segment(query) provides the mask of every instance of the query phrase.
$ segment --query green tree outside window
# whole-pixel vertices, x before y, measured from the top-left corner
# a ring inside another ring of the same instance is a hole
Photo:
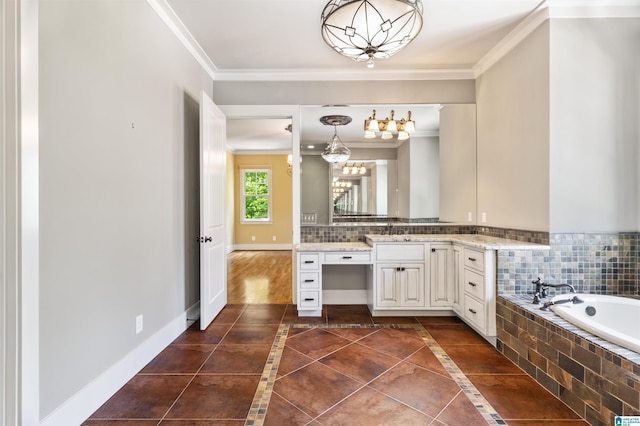
[[[246,221],[266,221],[270,220],[270,170],[251,170],[247,169],[243,171],[243,190],[244,208],[242,220]]]

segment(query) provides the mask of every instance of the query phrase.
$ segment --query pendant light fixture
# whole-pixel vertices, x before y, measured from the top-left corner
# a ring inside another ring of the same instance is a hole
[[[406,47],[418,34],[422,28],[423,18],[423,6],[421,0],[331,0],[325,7],[321,16],[322,25],[321,30],[324,41],[337,52],[358,61],[366,61],[369,68],[373,68],[375,59],[386,59]]]
[[[324,160],[330,163],[345,163],[350,157],[351,153],[350,149],[343,144],[337,134],[337,125],[346,125],[352,121],[351,117],[342,115],[332,115],[328,116],[324,116],[320,118],[320,122],[326,125],[334,125],[334,134],[331,141],[327,145],[327,146],[321,155]]]

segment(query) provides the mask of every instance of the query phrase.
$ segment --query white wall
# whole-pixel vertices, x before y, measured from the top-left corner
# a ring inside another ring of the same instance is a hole
[[[211,95],[211,81],[145,2],[87,1],[40,2],[40,201],[41,205],[40,346],[40,416],[47,416],[163,328],[182,316],[197,295],[192,283],[186,241],[196,241],[187,228],[193,224],[184,216],[194,213],[185,207],[193,202],[187,185],[192,177],[185,169],[186,158],[192,158],[196,134],[194,113],[202,89]],[[144,314],[144,332],[135,335],[135,317]]]
[[[440,163],[439,215],[440,221],[459,223],[475,223],[476,219],[476,106],[472,104],[464,104],[454,105],[444,105],[440,112],[439,165]],[[471,218],[469,221],[469,213],[471,213]]]
[[[551,21],[550,68],[550,91],[551,95],[550,126],[551,141],[550,160],[551,197],[550,211],[552,232],[603,232],[640,231],[640,52],[640,19],[631,19],[567,19]]]
[[[479,77],[476,84],[477,98],[477,170],[478,224],[497,227],[544,231],[549,231],[549,25],[548,20],[538,28],[492,67]],[[486,213],[486,223],[482,223],[482,212]]]

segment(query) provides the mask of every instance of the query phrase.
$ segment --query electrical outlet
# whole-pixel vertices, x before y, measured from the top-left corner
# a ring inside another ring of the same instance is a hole
[[[486,224],[487,218],[486,212],[482,212],[481,218],[481,222]]]
[[[143,330],[143,315],[141,314],[136,317],[136,334],[138,334],[142,332]]]
[[[252,236],[251,239],[253,241],[255,241],[256,237],[254,236]]]
[[[472,222],[472,216],[473,218],[472,212],[468,212],[468,222]]]
[[[276,237],[275,234],[272,238],[273,241],[276,241]]]

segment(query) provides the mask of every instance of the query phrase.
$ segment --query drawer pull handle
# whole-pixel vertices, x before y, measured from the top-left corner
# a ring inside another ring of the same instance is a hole
[[[472,282],[468,282],[468,284],[474,287],[478,284]]]
[[[304,282],[307,283],[311,283],[315,281],[314,279],[305,279]]]
[[[308,302],[309,301],[313,301],[316,299],[312,298],[305,298],[304,300]]]
[[[342,259],[352,259],[352,256],[342,256]]]
[[[476,258],[468,257],[468,260],[474,262],[477,260]]]
[[[470,308],[468,309],[470,313],[471,312],[472,314],[476,314],[477,312],[473,309]]]
[[[311,264],[316,262],[312,260],[311,260],[305,260],[304,263],[307,264]]]

